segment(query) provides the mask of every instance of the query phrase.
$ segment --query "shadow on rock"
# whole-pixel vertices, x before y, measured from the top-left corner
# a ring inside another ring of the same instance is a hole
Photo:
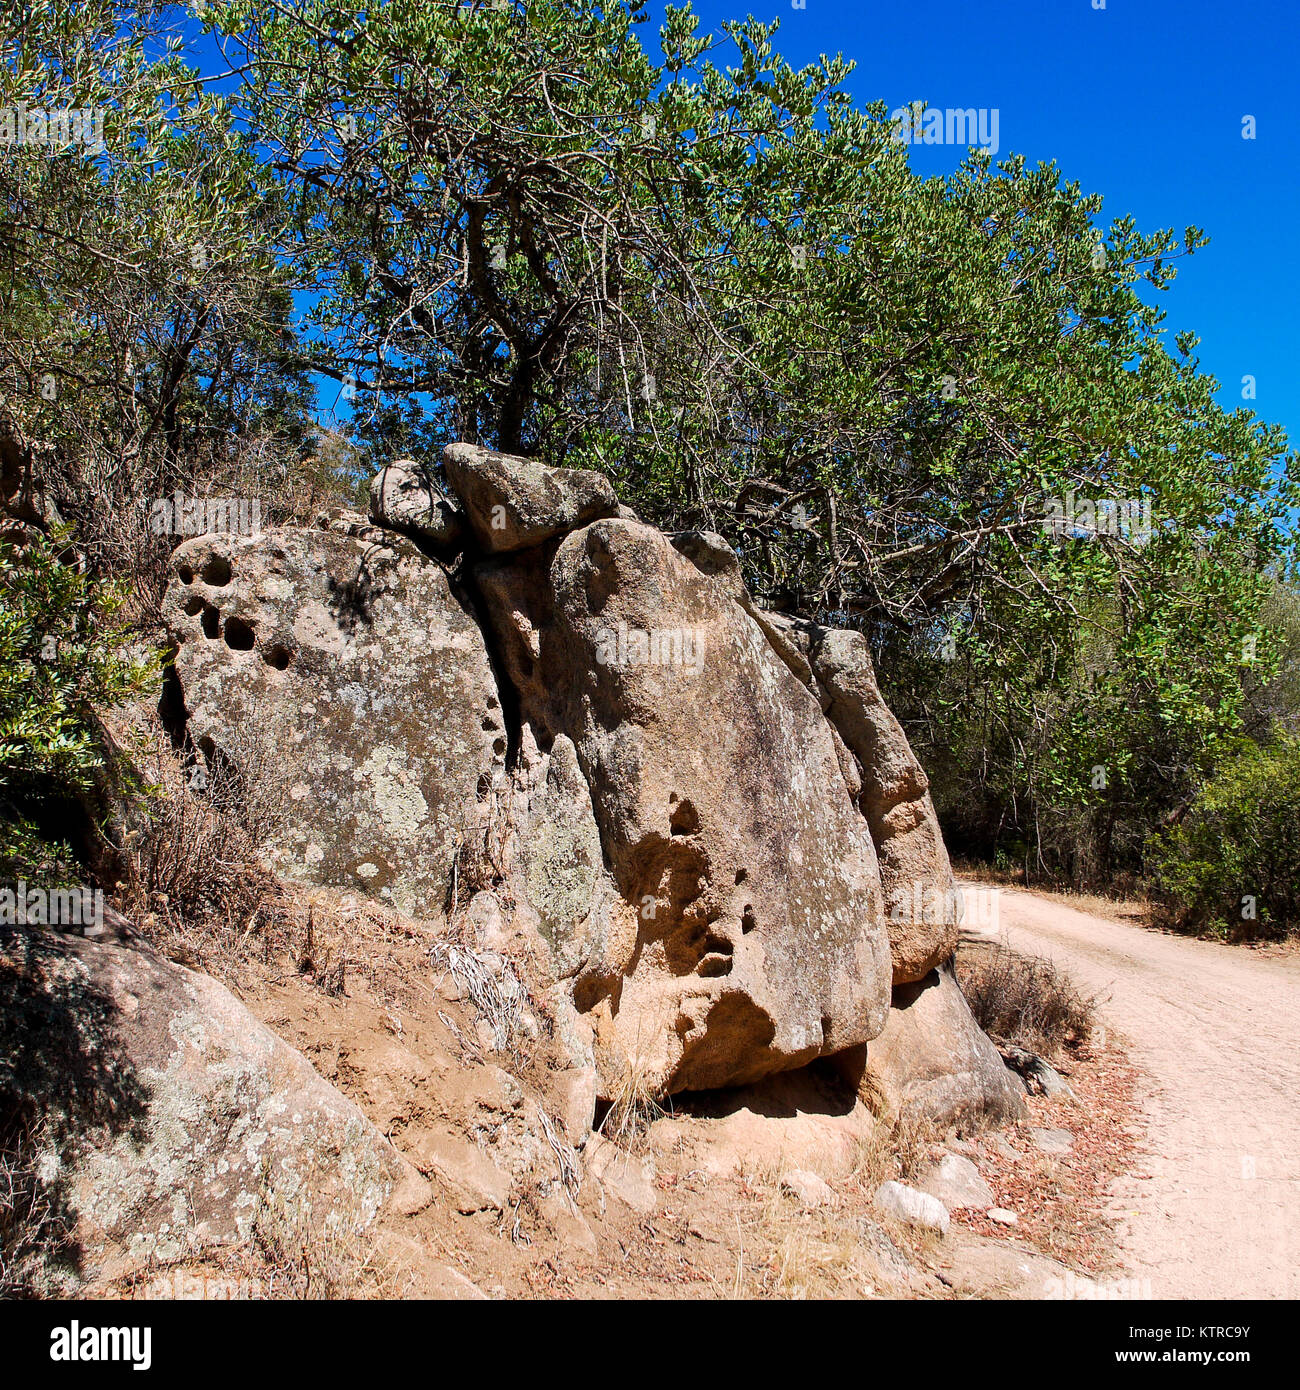
[[[0,926],[0,1184],[0,1294],[11,1297],[36,1294],[52,1280],[81,1277],[83,1254],[77,1240],[69,1180],[75,1152],[89,1135],[126,1135],[142,1143],[148,1090],[116,1042],[113,1001],[93,985],[65,939],[55,933]]]

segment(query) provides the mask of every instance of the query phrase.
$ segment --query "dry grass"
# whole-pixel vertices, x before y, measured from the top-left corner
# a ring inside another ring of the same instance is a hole
[[[133,823],[124,836],[125,878],[118,891],[119,905],[164,952],[224,978],[236,974],[239,960],[255,950],[269,958],[281,916],[283,895],[273,875],[262,865],[261,854],[283,828],[289,812],[293,770],[274,727],[248,725],[235,730],[228,749],[212,750],[207,760],[175,747],[158,724],[135,726],[129,758],[149,792],[137,804]]]
[[[782,1185],[787,1171],[782,1164],[768,1161],[746,1168],[740,1175],[740,1193],[753,1203],[746,1216],[736,1215],[734,1271],[726,1292],[729,1297],[801,1300],[837,1298],[894,1297],[902,1291],[899,1268],[889,1269],[862,1231],[865,1189],[864,1172],[856,1172],[845,1179],[837,1204],[808,1209]],[[892,1245],[900,1265],[919,1273],[912,1257],[929,1252],[934,1240],[875,1213],[865,1220],[885,1246]],[[878,1127],[887,1139],[889,1126]],[[887,1171],[897,1174],[896,1160]]]
[[[461,997],[470,1003],[479,1021],[491,1031],[491,1049],[523,1063],[527,1044],[538,1039],[539,1023],[527,991],[511,960],[495,952],[482,951],[451,939],[441,939],[429,948],[429,957],[435,971],[440,971],[443,979],[450,975],[458,988]]]
[[[267,1298],[294,1299],[385,1299],[403,1296],[408,1282],[392,1262],[380,1254],[372,1231],[356,1231],[339,1225],[310,1223],[300,1211],[289,1204],[264,1198],[255,1219],[251,1241],[252,1252],[260,1265],[259,1278]]]
[[[981,1028],[992,1036],[1050,1058],[1088,1045],[1095,1024],[1096,998],[1083,996],[1071,978],[1047,959],[1022,955],[1004,946],[982,943],[964,945],[957,958],[957,972],[961,987]]]
[[[42,1120],[20,1125],[0,1150],[0,1299],[49,1296],[58,1292],[50,1287],[49,1265],[68,1244],[72,1233],[66,1211],[62,1211],[36,1169],[44,1146],[41,1139]]]
[[[664,1117],[668,1112],[643,1060],[624,1053],[620,1058],[620,1067],[606,1111],[595,1127],[598,1133],[625,1150],[638,1151],[644,1148],[650,1127],[656,1120]]]
[[[881,1183],[893,1179],[909,1182],[918,1178],[931,1161],[932,1151],[941,1138],[938,1128],[928,1120],[911,1114],[902,1114],[880,1119],[869,1134],[859,1139],[850,1178],[865,1189],[873,1192]]]

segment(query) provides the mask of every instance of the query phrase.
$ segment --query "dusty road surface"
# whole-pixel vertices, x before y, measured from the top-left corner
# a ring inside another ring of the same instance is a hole
[[[1300,1284],[1300,957],[1263,956],[1248,949],[1178,937],[1100,918],[1028,892],[1004,888],[998,890],[996,921],[975,934],[1002,940],[1018,951],[1048,957],[1071,973],[1085,993],[1100,995],[1100,1021],[1128,1039],[1132,1060],[1144,1074],[1142,1097],[1149,1124],[1149,1153],[1139,1160],[1136,1176],[1125,1179],[1115,1192],[1122,1251],[1134,1278],[1149,1279],[1152,1298],[1297,1298]]]

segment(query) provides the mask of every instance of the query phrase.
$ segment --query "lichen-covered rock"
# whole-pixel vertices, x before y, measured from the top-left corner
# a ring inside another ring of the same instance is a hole
[[[563,734],[554,739],[536,795],[532,799],[520,851],[524,895],[538,916],[537,930],[550,949],[558,978],[575,977],[603,948],[608,928],[608,915],[617,899],[605,873],[600,833],[593,813],[589,791],[572,741]]]
[[[875,1036],[886,1015],[890,970],[875,857],[866,825],[849,800],[831,731],[812,696],[795,680],[737,601],[652,528],[622,520],[600,520],[564,538],[551,558],[533,556],[519,568],[493,561],[476,571],[508,668],[519,682],[523,717],[553,757],[562,737],[573,743],[622,911],[611,911],[574,988],[581,1008],[603,1020],[596,1044],[606,1088],[617,1083],[618,1058],[651,1087],[703,1089],[752,1081]]]
[[[888,1020],[881,1035],[867,1044],[861,1094],[877,1108],[924,1118],[943,1126],[961,1124],[973,1127],[1010,1122],[1024,1118],[1023,1088],[1004,1064],[996,1048],[976,1023],[950,964],[920,980],[895,988]]]
[[[861,775],[860,802],[877,852],[888,920],[896,985],[919,980],[952,955],[959,933],[960,901],[928,787],[928,780],[902,729],[880,694],[866,637],[857,631],[813,628],[808,656],[816,679],[824,695],[826,714],[856,759]]]
[[[371,481],[369,492],[369,515],[377,524],[389,527],[442,548],[452,547],[459,539],[463,528],[463,518],[457,509],[432,484],[422,468],[414,460],[402,459],[382,467]]]
[[[880,694],[866,637],[854,630],[830,629],[798,618],[759,609],[746,593],[734,552],[712,533],[681,533],[672,541],[702,572],[716,575],[749,613],[793,675],[816,696],[834,732],[838,757],[846,786],[866,818],[877,856],[890,934],[894,985],[918,980],[952,955],[959,932],[960,900],[924,772],[901,727]]]
[[[508,740],[482,633],[438,566],[406,540],[391,536],[386,546],[332,531],[285,528],[250,537],[205,535],[180,545],[171,558],[174,576],[164,603],[188,735],[214,772],[230,765],[248,782],[283,780],[289,816],[272,843],[271,861],[284,876],[316,884],[352,887],[416,915],[440,911],[459,846],[482,837],[493,782],[502,769]]]
[[[306,1229],[361,1230],[389,1205],[410,1211],[428,1201],[428,1186],[360,1112],[218,983],[141,950],[34,931],[6,933],[0,940],[0,1093],[41,1117],[31,1164],[50,1202],[74,1232],[66,1263],[48,1274],[68,1287],[97,1276],[111,1280],[148,1265],[201,1255],[205,1249],[246,1240],[259,1220],[289,1221]]]
[[[619,503],[610,484],[602,475],[586,470],[552,468],[537,462],[459,442],[445,447],[443,461],[448,481],[464,506],[477,541],[489,552],[508,552],[536,546],[599,518],[617,515]]]

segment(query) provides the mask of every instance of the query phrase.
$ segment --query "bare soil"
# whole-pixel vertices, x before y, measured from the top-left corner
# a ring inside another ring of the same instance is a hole
[[[568,1192],[539,1114],[544,1110],[561,1135],[568,1073],[547,1028],[497,1053],[470,1003],[430,961],[430,947],[446,935],[446,923],[419,923],[378,907],[312,890],[295,915],[313,921],[311,941],[288,941],[220,970],[247,1005],[351,1099],[431,1183],[434,1198],[419,1211],[388,1215],[379,1227],[347,1239],[277,1227],[205,1264],[152,1270],[127,1284],[86,1290],[91,1296],[570,1298],[894,1298],[1045,1297],[1068,1271],[1095,1278],[1118,1269],[1106,1206],[1111,1179],[1130,1164],[1134,1119],[1122,1047],[1078,1054],[1063,1063],[1079,1102],[1033,1101],[1030,1121],[992,1135],[892,1131],[877,1123],[829,1067],[792,1073],[745,1092],[698,1098],[655,1120],[623,1149],[593,1137],[581,1152],[581,1184]],[[913,1181],[947,1146],[974,1157],[1001,1204],[1019,1213],[1020,1225],[1002,1228],[973,1213],[957,1212],[945,1240],[896,1223],[875,1209],[872,1194],[886,1177]],[[808,1205],[784,1180],[801,1169],[824,1176],[832,1193],[826,1205]],[[1068,1127],[1075,1141],[1069,1155],[1045,1155],[1029,1132],[1034,1125]]]

